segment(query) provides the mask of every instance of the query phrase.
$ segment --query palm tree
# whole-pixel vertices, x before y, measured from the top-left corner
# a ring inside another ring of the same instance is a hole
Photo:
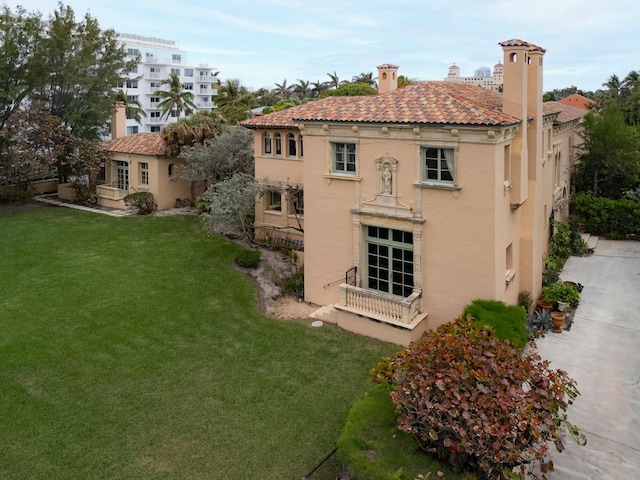
[[[219,86],[217,95],[213,97],[215,102],[218,107],[245,107],[249,108],[251,103],[251,95],[245,88],[240,85],[240,80],[236,79],[229,79]]]
[[[140,102],[137,98],[130,98],[124,90],[120,89],[115,94],[113,98],[114,102],[121,102],[125,107],[126,118],[135,120],[140,125],[142,117],[146,117],[147,115]]]
[[[297,84],[293,85],[293,89],[299,99],[302,101],[308,100],[311,94],[311,83],[307,80],[298,79]]]
[[[618,76],[614,74],[609,79],[607,82],[603,83],[603,86],[607,88],[606,97],[613,99],[618,99],[622,85],[620,80]]]
[[[368,73],[363,72],[357,76],[352,77],[352,83],[362,83],[375,87],[377,87],[377,83],[375,78],[373,77],[373,73],[371,72],[366,72]]]
[[[218,93],[213,99],[221,114],[228,124],[234,124],[238,121],[249,117],[250,113],[251,104],[254,98],[252,94],[248,92],[246,88],[241,86],[239,79],[229,79],[218,87]]]
[[[217,112],[209,111],[203,111],[195,114],[189,117],[180,119],[176,122],[168,125],[162,130],[161,135],[163,141],[169,155],[173,156],[177,156],[186,148],[192,147],[196,143],[204,144],[206,140],[213,138],[220,134],[224,129],[222,119]]]
[[[282,83],[283,84],[279,84],[277,83],[276,82],[274,91],[277,97],[281,98],[279,99],[284,99],[288,98],[291,94],[293,90],[294,86],[290,85],[291,86],[287,86],[287,81],[285,78]]]
[[[328,87],[327,82],[320,82],[319,80],[311,83],[312,88],[311,93],[312,93],[312,97],[316,98],[319,94],[328,89]]]
[[[167,117],[172,110],[176,110],[178,119],[182,111],[193,111],[197,110],[197,106],[193,103],[194,97],[193,93],[186,91],[177,74],[171,73],[169,77],[161,82],[161,86],[168,86],[168,90],[158,90],[153,94],[165,100],[159,103],[158,107],[162,109],[162,117]]]
[[[329,88],[337,88],[340,84],[339,78],[335,71],[335,69],[333,73],[334,74],[328,73],[326,74],[330,77],[330,81],[328,82]]]

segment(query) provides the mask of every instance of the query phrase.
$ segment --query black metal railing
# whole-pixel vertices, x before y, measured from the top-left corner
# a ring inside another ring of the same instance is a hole
[[[350,475],[346,467],[340,460],[336,454],[338,448],[336,448],[323,458],[319,464],[315,466],[312,470],[302,477],[301,480],[350,480],[356,478],[351,476]]]
[[[345,283],[349,285],[356,286],[356,285],[357,266],[355,266],[346,271],[345,276]]]

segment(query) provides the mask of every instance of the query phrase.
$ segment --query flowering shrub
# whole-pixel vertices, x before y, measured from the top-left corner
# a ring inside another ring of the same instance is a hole
[[[542,360],[532,347],[524,356],[506,340],[502,340],[474,324],[469,316],[444,325],[390,358],[384,359],[372,372],[373,381],[392,385],[391,395],[398,415],[398,428],[413,434],[422,449],[457,469],[476,473],[479,479],[508,479],[523,478],[527,465],[540,464],[541,473],[554,469],[552,462],[545,459],[551,441],[560,452],[564,449],[564,426],[579,441],[584,442],[584,438],[568,420],[565,411],[579,393],[574,382],[563,370],[550,370],[548,361]]]

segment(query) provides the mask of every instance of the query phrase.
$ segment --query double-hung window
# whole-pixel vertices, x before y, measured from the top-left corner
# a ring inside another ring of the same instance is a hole
[[[422,149],[423,168],[424,168],[423,180],[427,182],[433,182],[447,184],[454,184],[454,150],[451,148],[436,148],[426,147]]]
[[[375,226],[366,226],[367,267],[367,288],[404,297],[408,297],[413,292],[414,278],[413,233],[405,231]]]
[[[355,175],[356,171],[356,147],[355,143],[333,143],[333,169],[334,173],[339,173],[344,174]]]
[[[144,162],[140,162],[142,163],[139,163],[140,173],[140,184],[143,185],[147,186],[149,183],[149,167],[148,163]]]

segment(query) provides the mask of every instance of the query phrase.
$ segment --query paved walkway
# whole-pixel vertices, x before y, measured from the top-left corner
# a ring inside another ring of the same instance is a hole
[[[578,446],[569,438],[567,448],[562,454],[555,452],[552,456],[556,470],[548,474],[548,480],[625,480],[640,479],[640,242],[599,240],[594,255],[587,257],[570,257],[563,271],[561,279],[579,282],[584,285],[580,303],[570,331],[564,331],[560,334],[550,333],[538,341],[538,350],[542,357],[550,360],[552,368],[561,368],[576,380],[581,394],[569,410],[569,419],[586,435],[588,442],[585,447]]]
[[[51,205],[74,209],[117,217],[136,216],[137,210],[133,208],[127,209],[118,209],[99,206],[93,207],[84,206],[58,200],[57,194],[45,194],[34,197],[35,201]],[[159,216],[186,215],[198,215],[199,211],[192,207],[182,207],[178,208],[173,208],[159,211],[155,211],[150,215]]]

